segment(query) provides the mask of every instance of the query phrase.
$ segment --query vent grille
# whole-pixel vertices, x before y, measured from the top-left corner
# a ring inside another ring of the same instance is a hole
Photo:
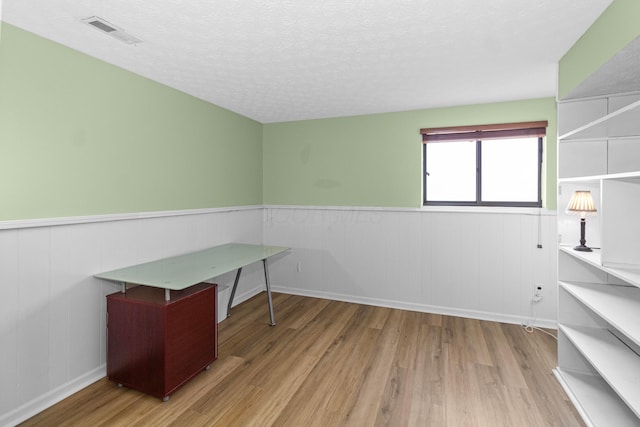
[[[96,16],[86,18],[82,19],[81,18],[80,22],[84,23],[104,33],[125,43],[130,45],[134,45],[142,42],[142,40],[126,32],[122,29],[112,24],[101,18]]]
[[[105,32],[110,32],[117,31],[117,29],[110,26],[101,21],[97,20],[91,20],[87,22],[87,23]]]

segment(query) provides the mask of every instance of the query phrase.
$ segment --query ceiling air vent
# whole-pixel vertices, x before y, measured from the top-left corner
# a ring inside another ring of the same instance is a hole
[[[85,18],[80,20],[82,22],[102,32],[123,42],[127,44],[134,45],[143,41],[137,38],[126,32],[122,29],[116,26],[97,16]]]

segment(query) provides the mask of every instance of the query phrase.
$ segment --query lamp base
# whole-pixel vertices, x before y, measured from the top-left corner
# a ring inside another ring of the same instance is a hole
[[[592,252],[592,249],[589,247],[584,245],[580,245],[573,248],[573,249],[577,251],[590,252]]]

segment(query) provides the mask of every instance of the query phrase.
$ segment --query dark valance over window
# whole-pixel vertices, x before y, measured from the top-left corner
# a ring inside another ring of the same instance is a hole
[[[537,121],[535,122],[529,122],[498,124],[477,125],[433,128],[424,128],[419,130],[422,135],[423,143],[438,142],[461,141],[483,140],[496,139],[528,137],[542,137],[546,136],[547,121]]]

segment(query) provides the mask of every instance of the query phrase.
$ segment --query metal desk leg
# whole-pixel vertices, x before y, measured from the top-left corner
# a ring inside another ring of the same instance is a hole
[[[270,326],[275,326],[275,321],[273,307],[271,291],[271,287],[270,287],[268,270],[267,263],[267,259],[263,259],[263,263],[265,276],[265,280],[267,293],[268,303],[270,318]]]
[[[241,266],[237,271],[236,277],[231,292],[228,304],[227,311],[227,317],[229,317],[231,313],[231,309],[236,290],[242,270]]]

